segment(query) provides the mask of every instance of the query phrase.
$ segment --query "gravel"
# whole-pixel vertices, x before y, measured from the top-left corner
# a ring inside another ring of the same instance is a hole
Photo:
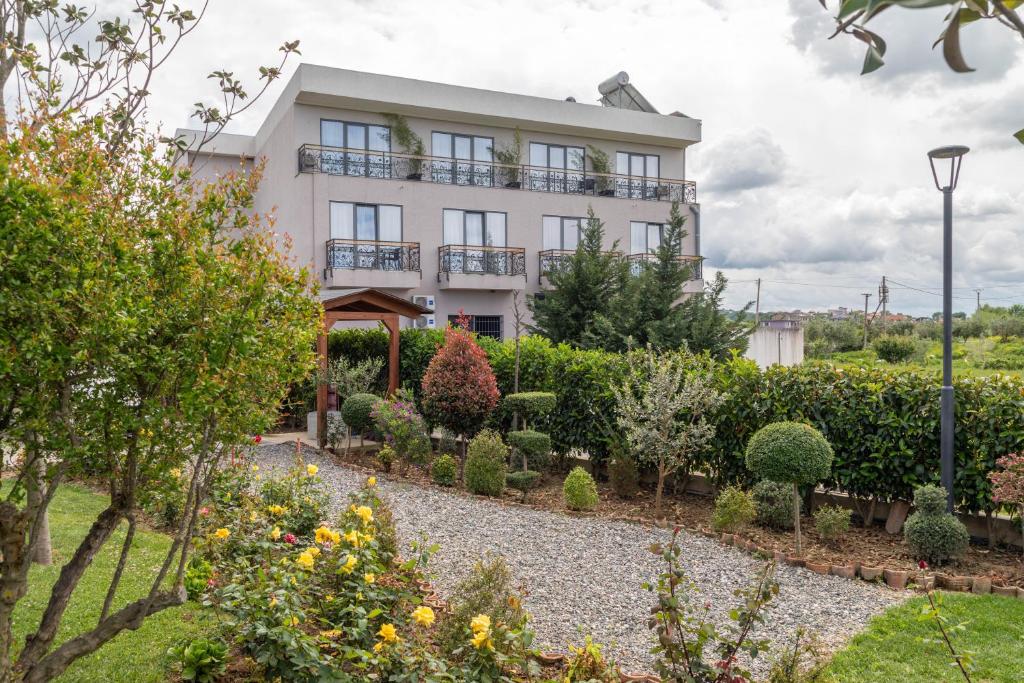
[[[671,531],[624,522],[566,515],[517,506],[400,481],[378,474],[378,485],[393,508],[400,537],[405,543],[425,535],[441,548],[431,560],[432,581],[443,596],[447,596],[485,552],[501,553],[528,594],[523,602],[532,616],[538,642],[545,649],[565,652],[569,643],[579,643],[588,632],[628,671],[650,671],[653,637],[645,622],[654,599],[641,585],[656,578],[661,566],[649,546],[669,539]],[[906,594],[867,583],[818,574],[787,566],[778,566],[776,574],[781,594],[773,600],[760,634],[783,646],[800,626],[816,634],[827,648],[834,649],[866,625],[870,617],[905,598]],[[715,620],[721,624],[728,623],[727,611],[737,603],[732,591],[749,585],[763,564],[746,553],[685,532],[681,536],[684,568],[699,590],[698,601],[710,601]],[[365,483],[366,474],[336,463],[307,448],[303,457],[316,464],[338,507],[346,504],[348,494]],[[294,461],[293,445],[264,445],[256,455],[265,469],[286,468]]]

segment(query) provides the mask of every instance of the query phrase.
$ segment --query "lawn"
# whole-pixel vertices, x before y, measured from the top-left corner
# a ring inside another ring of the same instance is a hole
[[[58,681],[154,682],[166,680],[167,649],[181,639],[193,636],[202,629],[202,612],[191,602],[182,607],[166,610],[146,620],[140,629],[122,633],[94,654],[76,662]],[[73,552],[98,512],[106,506],[106,497],[76,486],[65,485],[61,488],[50,507],[50,525],[54,550],[54,565],[47,567],[35,566],[30,573],[30,591],[18,604],[14,614],[15,641],[23,644],[26,633],[37,624],[62,565]],[[126,530],[125,523],[98,555],[83,577],[65,615],[58,637],[59,642],[95,626]],[[114,604],[115,609],[144,595],[170,544],[169,536],[151,531],[138,530],[134,539],[130,559]]]
[[[853,638],[850,644],[834,657],[829,670],[833,683],[863,683],[879,681],[922,682],[933,683],[963,681],[959,671],[953,666],[943,645],[923,640],[939,637],[934,622],[918,620],[927,598],[921,596],[892,608],[872,621],[867,629]],[[974,656],[972,678],[976,683],[1024,681],[1024,601],[988,595],[943,594],[942,613],[954,623],[966,623],[966,631],[954,634],[954,643],[960,650],[972,652]]]

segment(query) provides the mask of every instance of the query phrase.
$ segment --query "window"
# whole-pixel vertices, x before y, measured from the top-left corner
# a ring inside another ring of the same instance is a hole
[[[464,185],[493,186],[493,138],[481,136],[474,136],[434,131],[432,135],[431,154],[436,157],[443,157],[453,161],[433,160],[432,165],[432,180],[439,183]]]
[[[320,123],[321,145],[325,147],[343,148],[351,151],[322,150],[324,172],[340,175],[351,175],[390,178],[390,129],[385,126],[322,119]],[[367,154],[351,150],[366,150]]]
[[[506,214],[502,212],[492,212],[446,209],[443,212],[443,244],[448,245],[461,245],[506,247]]]
[[[585,153],[584,148],[580,147],[531,142],[529,146],[529,163],[532,168],[530,172],[530,189],[544,191],[564,193],[582,193],[584,188],[584,175]]]
[[[661,245],[665,232],[668,228],[668,224],[633,221],[630,224],[630,254],[643,254],[654,253]]]
[[[378,205],[331,201],[330,206],[330,241],[328,247],[328,266],[332,268],[372,268],[388,270],[401,270],[402,238],[402,207],[394,205]]]
[[[618,178],[616,185],[616,196],[647,199],[653,199],[657,198],[658,179],[660,175],[660,158],[656,155],[648,155],[623,152],[618,152],[616,156],[616,173],[621,176],[628,176],[628,178]]]
[[[498,315],[474,315],[469,317],[469,322],[468,329],[478,335],[491,337],[500,341],[502,338],[502,316]],[[458,315],[448,315],[448,323],[453,326],[458,326]]]
[[[579,242],[581,226],[586,219],[575,217],[543,216],[543,228],[542,241],[544,250],[567,250],[572,251],[576,249]]]

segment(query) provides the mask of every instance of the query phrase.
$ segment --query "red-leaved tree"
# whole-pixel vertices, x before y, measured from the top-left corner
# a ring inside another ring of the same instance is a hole
[[[485,352],[477,344],[464,326],[450,326],[445,332],[445,343],[430,361],[422,381],[424,413],[430,420],[463,437],[462,451],[464,456],[466,439],[475,434],[498,403],[499,395],[496,379]]]
[[[995,502],[1014,506],[1020,518],[1022,531],[1024,535],[1024,454],[1009,454],[998,459],[996,463],[1000,470],[989,473],[989,479],[992,484],[992,497]]]

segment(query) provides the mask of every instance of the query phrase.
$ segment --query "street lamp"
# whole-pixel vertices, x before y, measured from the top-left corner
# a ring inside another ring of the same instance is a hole
[[[952,383],[952,196],[957,184],[963,156],[970,150],[965,146],[948,146],[931,150],[928,155],[936,188],[943,193],[944,207],[943,251],[943,370],[941,394],[941,430],[940,445],[941,467],[941,482],[947,493],[947,511],[952,512],[954,501],[953,489],[954,479],[954,391]],[[940,181],[936,163],[942,164],[949,161],[949,174],[948,183],[944,185],[945,177]]]

